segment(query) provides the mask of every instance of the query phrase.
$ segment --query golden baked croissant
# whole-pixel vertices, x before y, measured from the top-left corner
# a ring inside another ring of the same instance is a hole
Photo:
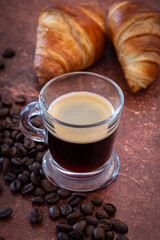
[[[39,18],[39,23],[37,35],[37,42],[35,54],[34,64],[34,68],[38,76],[40,84],[43,85],[49,80],[54,77],[68,72],[72,72],[81,70],[88,67],[93,64],[101,57],[105,50],[107,42],[107,35],[105,22],[104,15],[102,11],[99,7],[93,5],[87,4],[81,4],[73,5],[62,3],[64,4],[57,4],[52,7],[46,9],[41,11]]]
[[[123,2],[118,2],[112,5],[108,13],[108,30],[114,45],[126,79],[131,90],[131,91],[136,92],[141,89],[145,88],[155,80],[157,74],[160,67],[160,12],[156,10],[151,7],[141,3],[129,1]]]

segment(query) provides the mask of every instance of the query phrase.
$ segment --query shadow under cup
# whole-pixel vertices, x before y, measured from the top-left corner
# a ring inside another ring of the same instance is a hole
[[[49,180],[60,187],[75,191],[91,191],[105,186],[114,180],[119,171],[119,159],[113,148],[114,142],[119,121],[124,102],[123,94],[118,85],[106,77],[94,73],[84,72],[77,72],[73,73],[65,74],[50,80],[42,89],[39,95],[39,101],[28,105],[21,111],[21,128],[25,135],[36,141],[47,141],[49,148],[43,159],[43,169],[46,176]],[[94,122],[85,124],[70,123],[60,120],[49,114],[49,108],[55,100],[66,94],[75,93],[80,93],[82,92],[95,94],[104,98],[110,103],[114,110],[109,117],[98,122]],[[44,129],[37,129],[31,125],[30,118],[36,115],[41,115],[44,126]],[[24,124],[25,120],[29,122],[30,130],[26,129]]]

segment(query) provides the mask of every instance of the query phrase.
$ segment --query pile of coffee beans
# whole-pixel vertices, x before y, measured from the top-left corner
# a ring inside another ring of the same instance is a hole
[[[102,198],[95,196],[88,202],[86,193],[72,192],[59,188],[48,181],[43,172],[42,165],[42,159],[44,154],[48,147],[46,143],[38,143],[26,138],[19,129],[19,115],[21,110],[26,102],[26,97],[22,95],[15,96],[14,102],[10,94],[6,96],[0,96],[0,168],[4,179],[8,184],[12,192],[16,193],[20,193],[25,196],[28,195],[32,196],[32,202],[36,207],[31,210],[29,214],[29,219],[31,224],[40,224],[43,220],[43,210],[36,206],[45,204],[49,205],[48,215],[52,221],[56,221],[57,235],[57,240],[79,240],[84,239],[89,240],[100,239],[104,239],[129,240],[125,234],[129,231],[127,225],[123,222],[115,217],[117,209],[113,203],[104,203]],[[12,208],[0,208],[0,220],[10,217],[12,213]],[[36,127],[41,127],[41,122],[39,119],[33,118],[31,122]],[[3,187],[0,183],[0,193]],[[2,236],[0,239],[4,239]]]
[[[15,56],[15,52],[13,48],[5,48],[7,49],[3,49],[1,52],[1,53],[4,59],[5,58],[10,58],[14,56]],[[3,59],[1,57],[0,59],[0,70],[5,68],[5,63]]]

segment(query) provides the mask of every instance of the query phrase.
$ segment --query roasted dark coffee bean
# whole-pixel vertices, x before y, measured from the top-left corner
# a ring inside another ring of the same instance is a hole
[[[40,177],[36,172],[32,172],[30,176],[30,179],[34,186],[38,187],[39,186],[41,182],[41,178]]]
[[[73,195],[71,196],[75,196],[78,197],[82,199],[85,199],[87,197],[86,193],[75,192],[71,194]]]
[[[59,189],[57,192],[60,198],[63,199],[67,198],[69,195],[70,194],[68,190],[64,189]]]
[[[86,220],[81,220],[77,222],[73,225],[73,229],[76,230],[78,230],[83,232],[85,229],[87,225],[87,224]]]
[[[36,149],[34,148],[30,150],[29,151],[28,156],[31,157],[35,157],[36,153]]]
[[[116,240],[129,240],[127,236],[124,235],[120,235],[116,237]]]
[[[45,197],[45,201],[46,199],[47,204],[53,204],[58,202],[59,201],[59,197],[57,193],[49,193],[51,194],[47,194]]]
[[[3,133],[3,137],[6,138],[10,138],[11,136],[11,132],[8,130],[4,130]]]
[[[29,214],[30,219],[31,223],[36,224],[40,224],[42,221],[43,217],[43,213],[42,209],[38,208],[34,208],[36,209],[32,209]]]
[[[21,172],[25,169],[21,166],[12,165],[11,167],[11,171],[16,174],[22,173]]]
[[[19,173],[18,175],[18,179],[24,184],[25,184],[29,183],[30,178],[28,177],[30,176],[28,176],[22,172],[23,173]]]
[[[86,236],[93,236],[93,232],[95,228],[94,225],[87,225],[86,230],[85,228],[85,232]]]
[[[111,231],[107,231],[106,234],[106,238],[109,240],[110,239],[114,239],[114,233]]]
[[[45,202],[45,198],[42,196],[37,196],[32,198],[32,203],[37,204],[44,204]]]
[[[59,232],[63,231],[66,232],[70,232],[72,230],[72,226],[66,223],[62,222],[57,222],[56,225],[56,227]]]
[[[103,200],[101,199],[103,198],[97,197],[93,197],[91,201],[92,201],[92,202],[95,206],[99,206],[102,205]]]
[[[57,191],[57,187],[46,179],[42,179],[41,182],[41,186],[45,191],[46,193],[50,193],[56,191]]]
[[[16,179],[16,174],[12,173],[13,172],[9,172],[4,175],[4,180],[8,182],[11,182]]]
[[[4,175],[9,172],[10,172],[11,168],[11,163],[9,159],[4,157],[2,158],[3,160],[3,173]]]
[[[18,157],[13,157],[15,158],[11,158],[11,162],[15,165],[18,166],[22,166],[23,165],[22,158]]]
[[[109,226],[110,229],[112,229],[112,224],[110,220],[106,219],[102,218],[104,219],[99,219],[97,222],[97,226],[100,226],[98,225],[103,224]]]
[[[34,187],[32,183],[28,183],[30,184],[26,184],[23,188],[22,191],[22,195],[30,194],[31,193],[34,191]]]
[[[90,202],[84,202],[81,206],[81,211],[86,215],[92,215],[94,209],[94,205]]]
[[[13,100],[8,94],[7,96],[3,96],[1,99],[2,102],[4,106],[9,107],[12,105]]]
[[[67,216],[71,213],[73,212],[73,208],[68,204],[64,204],[60,207],[61,211],[61,214],[66,217]]]
[[[1,108],[0,111],[0,119],[5,118],[9,115],[9,108],[3,107],[5,108]]]
[[[106,211],[102,209],[98,209],[96,212],[96,217],[99,219],[104,219],[102,218],[108,219],[109,217],[109,216]]]
[[[45,176],[42,168],[39,170],[39,173],[42,178],[43,177]]]
[[[3,49],[2,52],[1,52],[3,57],[6,58],[10,58],[14,56],[15,56],[15,52],[14,49],[9,47],[10,48]]]
[[[60,207],[59,207],[55,205],[54,205],[50,207],[49,210],[49,216],[52,220],[56,220],[60,218],[61,216],[61,214]]]
[[[6,119],[6,120],[2,122],[2,127],[5,129],[12,129],[13,125],[14,126],[10,119]]]
[[[11,158],[15,156],[17,154],[17,150],[16,147],[13,146],[10,150],[10,156]]]
[[[0,209],[0,219],[4,219],[10,217],[10,216],[12,213],[12,209],[10,208],[2,208],[4,209]]]
[[[16,137],[16,141],[18,142],[22,142],[24,138],[24,136],[22,132],[19,132]],[[20,145],[20,146],[24,146],[22,145],[24,144]]]
[[[81,213],[81,210],[79,206],[77,206],[73,208],[74,213],[75,212],[77,212]]]
[[[91,215],[85,217],[88,224],[91,225],[96,225],[98,221],[98,219],[94,216],[89,216]]]
[[[4,156],[9,156],[10,154],[10,146],[7,144],[3,144],[1,148],[1,151]]]
[[[31,118],[30,121],[33,126],[37,128],[40,128],[42,124],[41,120],[35,117],[33,118]]]
[[[21,187],[21,183],[19,179],[16,179],[12,181],[10,185],[10,189],[11,191],[16,193],[20,191]]]
[[[1,184],[0,185],[0,193],[1,193],[3,188]]]
[[[33,193],[34,196],[44,196],[45,195],[45,191],[43,189],[39,187],[35,188],[35,189]]]
[[[15,98],[15,102],[19,104],[24,104],[26,101],[26,97],[23,95],[17,95]]]
[[[57,235],[57,240],[69,240],[69,237],[67,233],[63,232],[59,232]]]
[[[28,170],[31,172],[37,171],[38,172],[42,167],[42,165],[38,162],[34,162],[33,164],[28,166]]]
[[[110,215],[114,215],[115,214],[117,210],[115,206],[116,205],[114,205],[110,203],[107,203],[103,205],[104,210]]]
[[[67,216],[67,220],[68,224],[72,225],[76,223],[78,221],[82,219],[83,219],[83,217],[82,213],[76,212],[74,212],[72,213]]]
[[[9,138],[3,138],[3,143],[5,144],[9,144],[7,145],[12,146],[14,143],[13,139]]]
[[[18,117],[20,113],[20,109],[15,107],[10,110],[10,115],[12,118],[16,116]]]
[[[17,151],[19,155],[19,156],[24,157],[28,155],[28,153],[26,149],[24,148],[26,147],[20,146],[18,148],[17,146]]]
[[[110,231],[111,230],[110,226],[103,223],[101,223],[97,225],[97,227],[101,227],[102,228],[106,231]]]
[[[37,152],[35,157],[35,161],[39,163],[42,163],[42,161],[44,154],[43,152]]]
[[[0,157],[0,165],[3,165],[3,161],[4,162],[6,158],[4,157]]]
[[[82,240],[84,235],[83,232],[82,232],[78,230],[74,230],[70,232],[69,231],[69,235],[71,239],[72,240],[72,239],[75,240]]]
[[[14,130],[14,132],[13,130],[11,134],[12,138],[12,139],[16,140],[16,136],[17,137],[19,131],[18,130]]]
[[[76,196],[72,196],[68,199],[67,203],[72,207],[74,207],[78,205],[81,201],[82,200],[78,197]]]
[[[99,240],[100,239],[101,240],[105,239],[105,233],[104,229],[103,229],[100,227],[96,227],[93,231],[93,233],[94,239],[98,239]]]
[[[36,145],[34,141],[29,139],[25,137],[24,140],[24,146],[27,150],[31,150],[31,149],[35,148]]]
[[[23,161],[26,167],[27,166],[32,165],[34,161],[34,159],[33,158],[25,157],[24,156]]]
[[[44,150],[44,148],[42,144],[36,144],[36,146],[35,147],[37,152],[43,152]]]
[[[112,220],[111,224],[112,222],[112,226],[113,230],[117,231],[116,232],[124,234],[128,232],[128,227],[125,223],[118,219],[113,219],[115,220]]]
[[[1,58],[0,61],[0,70],[5,68],[5,63]]]

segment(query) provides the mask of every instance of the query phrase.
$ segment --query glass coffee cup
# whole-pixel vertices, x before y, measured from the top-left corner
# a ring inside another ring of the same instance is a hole
[[[22,110],[20,118],[20,127],[23,133],[32,140],[48,143],[48,150],[44,156],[42,164],[44,173],[51,182],[62,188],[75,191],[91,191],[106,186],[115,179],[119,172],[119,157],[113,149],[114,142],[124,102],[124,97],[122,91],[118,85],[107,77],[97,74],[89,72],[75,72],[66,74],[56,77],[48,82],[42,89],[39,95],[38,102],[34,102],[29,104]],[[38,114],[41,118],[43,123],[43,128],[37,128],[32,125],[30,119]]]

